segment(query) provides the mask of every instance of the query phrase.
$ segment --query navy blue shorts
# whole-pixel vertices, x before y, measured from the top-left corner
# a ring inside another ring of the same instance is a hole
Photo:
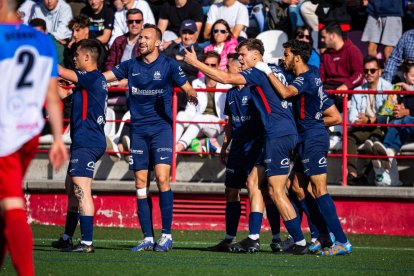
[[[247,178],[250,173],[252,169],[256,164],[259,156],[261,153],[261,148],[258,150],[256,150],[250,153],[250,155],[241,156],[239,155],[232,155],[232,152],[230,151],[229,157],[227,162],[226,171],[225,185],[226,187],[239,189],[246,188],[246,184]]]
[[[71,155],[67,173],[70,177],[84,177],[93,178],[95,163],[102,157],[105,152],[106,148],[78,148],[72,149],[71,147],[70,154]]]
[[[305,138],[298,143],[295,152],[295,162],[293,170],[297,172],[301,172],[309,176],[323,174],[327,173],[327,154],[329,150],[329,136],[327,132],[326,135],[321,135],[310,137]]]
[[[291,154],[295,148],[297,141],[297,135],[286,135],[286,136],[271,138],[273,137],[266,137],[264,150],[265,156],[264,160],[266,171],[267,177],[278,175],[288,175],[290,167],[290,158]]]
[[[131,143],[129,169],[134,171],[143,170],[152,170],[153,167],[158,164],[164,164],[171,165],[172,159],[172,149],[173,143],[172,130],[171,125],[163,124],[162,127],[150,129],[150,130],[146,127],[141,129],[136,127],[131,133]]]

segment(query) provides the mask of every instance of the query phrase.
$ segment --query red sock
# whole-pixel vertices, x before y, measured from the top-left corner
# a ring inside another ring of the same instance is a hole
[[[5,229],[4,218],[1,214],[0,217],[0,268],[1,268],[4,261],[4,259],[7,253],[7,246],[5,234]]]
[[[7,242],[7,246],[11,256],[11,259],[16,270],[18,275],[34,275],[33,248],[33,242],[32,233],[30,227],[27,222],[26,212],[22,209],[11,209],[13,210],[8,210],[4,213],[5,231],[4,231]]]

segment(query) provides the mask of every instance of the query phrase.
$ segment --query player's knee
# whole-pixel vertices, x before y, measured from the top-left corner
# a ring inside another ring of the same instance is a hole
[[[15,197],[7,197],[0,200],[0,213],[4,212],[8,210],[15,209],[25,209],[25,206],[23,198]]]

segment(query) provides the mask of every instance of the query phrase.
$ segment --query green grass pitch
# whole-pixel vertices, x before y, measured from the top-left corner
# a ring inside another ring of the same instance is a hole
[[[132,246],[136,245],[141,235],[140,229],[129,229],[96,227],[94,233],[95,254],[71,253],[62,253],[51,247],[50,243],[63,232],[63,227],[31,225],[35,239],[34,254],[36,275],[187,275],[296,275],[300,273],[315,275],[414,275],[414,237],[406,237],[371,235],[348,235],[354,247],[354,252],[349,256],[326,257],[278,255],[272,254],[269,245],[271,234],[267,232],[261,235],[262,252],[255,254],[219,253],[205,251],[206,247],[215,244],[223,237],[224,233],[220,231],[173,231],[174,245],[173,250],[167,253],[149,252],[133,252],[129,251]],[[8,255],[0,271],[0,275],[16,275]],[[240,240],[246,236],[246,232],[241,232],[237,235]],[[77,231],[75,238],[81,236]]]

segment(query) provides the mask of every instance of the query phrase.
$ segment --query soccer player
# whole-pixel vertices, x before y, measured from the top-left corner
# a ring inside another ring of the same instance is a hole
[[[56,170],[60,168],[67,158],[67,150],[62,140],[61,134],[62,126],[62,117],[60,107],[60,102],[57,92],[57,60],[55,47],[49,36],[21,23],[17,15],[19,1],[11,0],[0,0],[0,66],[3,76],[0,81],[0,86],[3,90],[0,94],[0,252],[0,268],[7,253],[10,250],[11,259],[18,275],[34,275],[34,267],[32,250],[33,244],[32,234],[27,221],[24,198],[22,188],[22,181],[26,171],[37,150],[39,135],[44,125],[42,110],[45,100],[50,118],[54,139],[49,154],[50,161]]]
[[[352,251],[352,246],[345,235],[339,221],[334,203],[327,190],[327,153],[329,149],[329,137],[325,125],[331,123],[339,116],[338,112],[334,106],[329,107],[324,111],[324,103],[327,101],[328,97],[323,88],[319,73],[317,69],[306,64],[310,56],[311,48],[309,44],[300,41],[292,40],[283,45],[285,49],[282,59],[284,66],[287,71],[291,71],[296,75],[296,79],[287,87],[272,75],[272,70],[264,63],[259,63],[255,66],[267,75],[278,94],[284,99],[293,97],[296,122],[299,134],[299,141],[296,151],[294,186],[300,185],[306,192],[309,181],[310,180],[318,206],[310,210],[308,216],[314,221],[315,216],[320,216],[319,209],[329,229],[334,234],[336,241],[326,252],[322,250],[322,243],[314,244],[313,250],[320,250],[318,253],[322,255],[339,255],[350,254]],[[324,123],[323,112],[327,115]]]
[[[94,248],[92,243],[93,235],[94,206],[91,191],[91,187],[95,164],[105,154],[106,144],[104,130],[108,93],[106,81],[102,73],[97,69],[99,57],[102,53],[98,40],[86,39],[78,43],[74,58],[74,62],[77,70],[70,70],[59,66],[59,76],[71,82],[76,83],[76,87],[68,91],[67,96],[72,94],[72,104],[70,122],[70,132],[72,143],[70,149],[70,160],[65,185],[68,196],[68,206],[64,234],[59,240],[52,242],[52,246],[64,252],[75,252],[94,253]],[[79,219],[81,230],[81,241],[73,247],[72,238]]]
[[[290,155],[296,144],[297,138],[297,131],[295,125],[291,103],[282,99],[276,94],[267,78],[264,74],[254,67],[256,63],[263,60],[264,47],[262,42],[257,39],[249,39],[242,42],[238,45],[237,50],[243,71],[237,74],[225,72],[206,66],[198,60],[194,52],[186,52],[185,61],[194,66],[213,79],[222,83],[230,83],[236,85],[245,85],[252,86],[253,99],[256,106],[260,113],[262,122],[264,129],[264,152],[265,172],[258,170],[257,173],[267,175],[270,196],[277,207],[288,231],[296,243],[286,251],[293,254],[306,254],[308,250],[306,245],[306,241],[300,227],[300,220],[295,211],[286,194],[284,189],[289,171]],[[249,244],[254,244],[250,240]]]
[[[128,104],[131,112],[131,146],[130,169],[134,171],[137,196],[138,217],[145,238],[136,246],[131,251],[153,250],[158,251],[167,251],[172,248],[173,242],[171,235],[171,230],[173,207],[173,194],[169,182],[173,143],[172,130],[172,110],[171,103],[173,83],[180,87],[187,93],[188,101],[197,104],[196,93],[187,80],[186,76],[175,60],[159,53],[159,48],[162,38],[161,32],[155,25],[145,24],[138,38],[140,57],[123,62],[104,74],[107,81],[128,78],[129,94]],[[156,180],[159,192],[162,221],[162,236],[155,244],[152,222],[152,201],[149,195],[149,172],[154,167]]]

